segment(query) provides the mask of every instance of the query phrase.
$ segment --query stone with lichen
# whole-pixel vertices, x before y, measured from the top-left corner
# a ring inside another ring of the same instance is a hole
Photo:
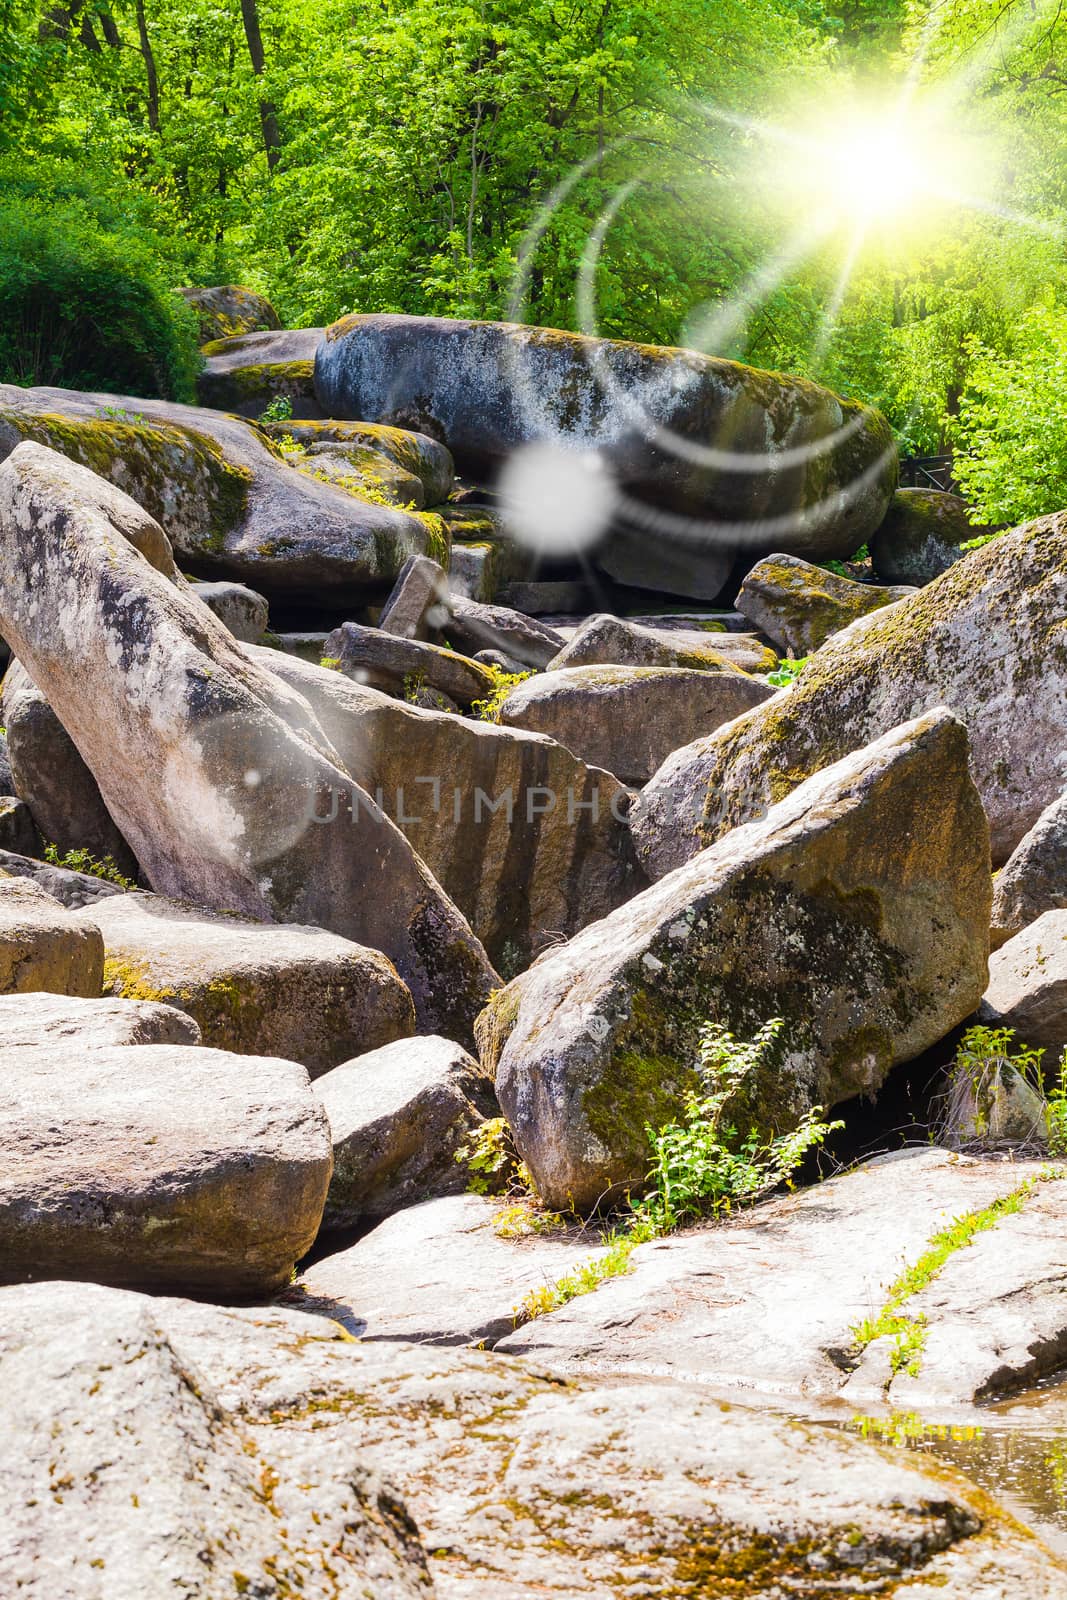
[[[860,583],[789,555],[772,555],[758,562],[747,574],[736,601],[737,609],[787,655],[802,658],[819,648],[828,637],[858,618],[914,594],[913,587],[886,587]]]

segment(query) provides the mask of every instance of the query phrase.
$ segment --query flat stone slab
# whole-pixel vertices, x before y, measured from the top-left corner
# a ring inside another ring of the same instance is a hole
[[[82,998],[43,992],[33,994],[0,996],[0,1045],[3,1049],[47,1045],[72,1052],[71,1073],[76,1074],[78,1054],[83,1050],[122,1045],[168,1044],[196,1046],[201,1042],[201,1032],[194,1019],[174,1007],[149,1001],[107,998]]]
[[[98,927],[87,917],[79,920],[30,879],[0,875],[0,994],[42,991],[88,997],[100,994],[103,965],[103,941]]]

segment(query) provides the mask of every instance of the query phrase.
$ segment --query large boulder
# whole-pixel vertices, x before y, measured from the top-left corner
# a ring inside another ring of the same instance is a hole
[[[324,646],[324,659],[330,661],[337,670],[361,684],[365,684],[396,696],[409,697],[422,687],[444,695],[452,702],[467,707],[491,694],[495,685],[493,674],[482,664],[452,650],[423,641],[390,633],[352,622],[345,622],[330,634]]]
[[[120,998],[156,1000],[181,1009],[198,1022],[205,1044],[242,1054],[278,1056],[301,1063],[313,1077],[364,1051],[375,1049],[415,1032],[415,1016],[410,993],[386,956],[318,928],[249,922],[232,916],[213,916],[151,894],[123,894],[105,899],[79,915],[100,928],[104,941],[103,990]]]
[[[724,585],[737,549],[750,557],[782,549],[816,559],[850,556],[880,524],[897,480],[897,455],[890,431],[881,415],[801,379],[788,379],[699,354],[517,325],[391,315],[356,315],[329,327],[316,356],[315,393],[327,414],[397,422],[439,433],[464,469],[477,476],[496,470],[515,451],[539,442],[596,461],[620,495],[621,529],[598,554],[599,564],[620,582],[712,599]]]
[[[43,840],[55,846],[61,856],[83,851],[99,861],[109,857],[119,872],[127,878],[135,879],[138,869],[135,857],[102,798],[97,781],[49,703],[18,661],[12,663],[3,679],[0,712],[6,726],[14,792],[25,802]]]
[[[955,566],[911,598],[859,620],[824,643],[791,689],[720,731],[671,756],[637,802],[633,821],[639,855],[652,877],[667,872],[736,825],[757,819],[804,779],[905,721],[941,704],[964,721],[969,733],[974,776],[989,820],[994,864],[1003,863],[1046,806],[1063,791],[1067,760],[1067,515],[1058,513],[1003,535]]]
[[[995,879],[992,918],[992,938],[997,947],[1048,911],[1067,910],[1067,795],[1066,791],[1050,803],[1017,846]]]
[[[609,770],[625,783],[641,785],[650,778],[670,752],[768,699],[775,691],[760,681],[733,670],[694,670],[679,668],[584,666],[540,673],[515,686],[503,701],[498,719],[503,725],[547,734],[590,765]]]
[[[883,521],[870,539],[870,553],[876,574],[884,583],[922,586],[930,582],[966,554],[962,546],[978,537],[985,530],[972,525],[965,502],[955,494],[931,489],[908,488],[897,490],[891,500]]]
[[[322,335],[321,328],[290,331],[257,331],[214,340],[204,345],[204,365],[196,380],[198,404],[252,418],[258,417],[275,399],[288,400],[296,417],[320,417],[313,389],[314,356]]]
[[[69,1043],[58,1040],[5,1050],[0,1078],[0,1281],[67,1276],[116,1284],[178,1288],[229,1298],[269,1293],[283,1286],[317,1234],[332,1164],[328,1122],[303,1068],[291,1062],[167,1044],[125,1045],[85,1049],[72,1072]]]
[[[681,667],[693,670],[730,670],[768,673],[778,664],[775,652],[752,635],[654,627],[622,619],[603,612],[587,618],[574,632],[564,647],[548,664],[552,670],[587,665]]]
[[[860,583],[789,555],[776,555],[762,559],[747,573],[736,600],[737,609],[786,654],[799,658],[809,655],[829,637],[856,619],[915,593],[912,587],[889,588]]]
[[[36,993],[0,996],[0,1037],[5,1048],[44,1046],[76,1053],[78,1061],[84,1050],[125,1045],[166,1044],[193,1046],[202,1043],[199,1026],[191,1017],[169,1005],[151,1001],[82,997],[40,992]]]
[[[624,1384],[569,1383],[480,1351],[432,1349],[348,1338],[335,1323],[280,1306],[233,1309],[94,1286],[43,1284],[15,1287],[0,1294],[0,1433],[10,1509],[0,1529],[0,1590],[34,1600],[162,1600],[178,1594],[224,1600],[242,1593],[268,1600],[429,1600],[433,1594],[483,1600],[560,1600],[788,1594],[798,1600],[935,1594],[938,1600],[1062,1600],[1065,1562],[955,1469],[918,1451],[894,1451],[842,1431],[722,1401],[696,1387],[647,1381]]]
[[[1048,911],[1008,941],[990,957],[989,982],[980,1012],[983,1022],[1013,1029],[1022,1042],[1046,1050],[1045,1070],[1050,1082],[1056,1079],[1062,1053],[1067,1045],[1067,909]]]
[[[411,989],[422,1027],[462,1037],[495,977],[484,952],[462,917],[400,833],[355,786],[307,703],[249,654],[193,595],[163,579],[68,491],[65,459],[37,445],[23,445],[0,469],[0,628],[11,640],[93,772],[105,801],[154,890],[182,901],[263,921],[313,924],[387,954]]]
[[[176,290],[195,312],[199,320],[201,344],[263,330],[278,330],[281,325],[277,312],[264,296],[243,286],[227,285],[223,286],[191,286]]]
[[[940,710],[917,720],[810,780],[756,823],[732,834],[541,960],[495,996],[478,1024],[484,1067],[495,1072],[498,1097],[542,1197],[551,1205],[591,1206],[614,1189],[643,1183],[649,1158],[646,1132],[678,1117],[685,1089],[692,1087],[699,1028],[710,1019],[747,1038],[772,1017],[785,1021],[780,1063],[763,1070],[749,1097],[748,1112],[764,1127],[789,1128],[815,1103],[829,1107],[858,1094],[875,1094],[890,1069],[938,1041],[973,1010],[986,983],[990,889],[987,832],[978,794],[968,772],[966,732],[952,716]]]
[[[386,588],[411,553],[428,550],[446,556],[448,535],[443,522],[361,497],[357,491],[294,469],[262,432],[241,418],[204,408],[114,395],[0,385],[0,460],[25,439],[47,445],[117,485],[153,515],[165,529],[183,568],[205,578],[233,578],[271,597],[320,596],[325,588],[338,606],[364,603],[368,593]]]
[[[88,920],[78,920],[34,882],[4,874],[0,878],[0,994],[19,994],[46,991],[64,995],[90,997],[101,994],[104,953],[101,931]]]
[[[288,654],[271,662],[274,672],[307,699],[350,775],[393,820],[466,916],[500,970],[511,977],[548,943],[571,934],[624,902],[645,881],[636,870],[626,820],[629,794],[613,775],[587,766],[561,745],[545,737],[404,703]]]
[[[456,1157],[484,1116],[480,1108],[488,1089],[476,1061],[452,1041],[432,1036],[394,1042],[339,1065],[319,1079],[314,1088],[326,1109],[332,1134],[334,1163],[323,1220],[323,1230],[348,1229],[368,1219],[379,1219],[431,1197],[458,1192],[466,1186],[468,1174]]]
[[[385,493],[405,485],[407,492],[400,497],[402,504],[413,500],[416,508],[435,507],[447,523],[449,508],[445,504],[454,483],[454,462],[449,450],[435,438],[407,429],[359,421],[313,420],[301,419],[259,423],[259,430],[284,447],[293,461],[314,476],[318,463],[327,463],[331,458],[347,464],[347,475],[365,479]]]

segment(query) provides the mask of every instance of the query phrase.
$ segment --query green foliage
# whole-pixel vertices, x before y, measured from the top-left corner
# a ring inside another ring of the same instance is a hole
[[[1016,1041],[1015,1030],[974,1025],[964,1033],[949,1071],[949,1085],[945,1121],[949,1137],[955,1141],[966,1131],[966,1142],[982,1143],[996,1130],[998,1116],[1013,1080],[1019,1079],[1041,1094],[1041,1063],[1044,1051]]]
[[[487,669],[493,677],[493,687],[487,696],[472,703],[471,714],[477,719],[497,724],[504,703],[511,691],[519,684],[534,675],[532,672],[509,673],[494,665],[488,665]]]
[[[808,656],[797,659],[782,658],[775,669],[766,678],[767,683],[775,687],[785,687],[790,685],[798,679],[808,662]]]
[[[506,1194],[521,1200],[531,1200],[534,1195],[534,1186],[529,1170],[517,1152],[509,1125],[503,1116],[484,1120],[475,1128],[464,1145],[457,1151],[455,1159],[468,1170],[470,1191],[482,1194]]]
[[[543,1284],[527,1292],[514,1313],[515,1324],[519,1325],[556,1310],[579,1296],[593,1292],[609,1279],[626,1274],[630,1269],[632,1252],[643,1239],[633,1232],[614,1230],[603,1239],[604,1253],[580,1264],[555,1282]]]
[[[291,397],[284,395],[277,395],[270,402],[261,414],[258,421],[268,423],[281,422],[291,420],[293,416],[293,407]],[[285,450],[285,441],[289,439],[291,447],[296,444],[291,435],[285,435],[281,442],[281,447]]]
[[[1067,1157],[1067,1048],[1061,1058],[1057,1080],[1053,1086],[1046,1090],[1046,1118],[1049,1153],[1058,1158]]]
[[[45,859],[52,865],[81,873],[92,875],[126,890],[136,890],[137,884],[122,874],[111,856],[107,855],[101,859],[94,858],[88,850],[83,848],[70,850],[61,856],[55,844],[48,844],[45,849]]]

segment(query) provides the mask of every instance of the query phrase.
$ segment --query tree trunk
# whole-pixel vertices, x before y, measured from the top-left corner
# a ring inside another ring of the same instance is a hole
[[[144,0],[136,0],[136,17],[140,49],[145,65],[147,96],[147,112],[150,129],[154,132],[158,132],[160,124],[160,92],[157,68],[148,30]]]
[[[257,0],[241,0],[241,12],[252,69],[257,78],[262,79],[265,72],[265,59],[259,17]],[[273,172],[279,158],[282,142],[275,105],[269,99],[261,98],[259,104],[263,141],[269,170]]]

